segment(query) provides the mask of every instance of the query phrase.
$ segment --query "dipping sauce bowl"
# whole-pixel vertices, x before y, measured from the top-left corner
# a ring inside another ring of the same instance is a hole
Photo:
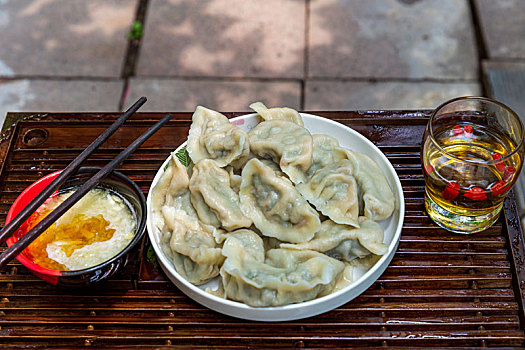
[[[60,287],[84,287],[103,280],[113,275],[126,265],[131,251],[136,245],[140,243],[144,234],[146,225],[146,203],[144,195],[137,185],[131,179],[119,172],[115,171],[99,182],[96,188],[102,188],[115,194],[127,202],[132,212],[135,223],[135,232],[134,236],[125,248],[109,259],[95,266],[79,270],[65,271],[54,270],[40,266],[31,260],[25,250],[17,256],[18,261],[30,270],[35,275],[45,281]],[[34,182],[17,197],[7,214],[6,224],[10,221],[54,179],[61,172],[54,172]],[[77,173],[66,181],[59,190],[75,188],[81,185],[101,169],[94,167],[81,167]],[[7,241],[7,245],[11,246],[27,232],[19,228]]]

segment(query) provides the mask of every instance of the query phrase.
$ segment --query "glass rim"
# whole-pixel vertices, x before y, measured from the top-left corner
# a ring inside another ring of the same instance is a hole
[[[460,96],[444,102],[433,110],[428,122],[429,134],[430,139],[439,150],[441,152],[450,158],[466,163],[482,165],[493,165],[499,163],[508,159],[515,155],[523,146],[525,137],[525,129],[523,124],[517,113],[512,109],[506,105],[498,101],[486,97],[472,96]],[[480,101],[494,104],[508,111],[518,122],[521,133],[521,137],[518,144],[516,146],[512,151],[502,158],[485,161],[466,160],[458,157],[444,150],[434,137],[434,131],[432,125],[432,121],[440,110],[447,105],[463,100]]]

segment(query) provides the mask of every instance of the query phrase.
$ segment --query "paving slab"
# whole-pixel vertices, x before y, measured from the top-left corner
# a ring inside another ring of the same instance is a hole
[[[525,1],[521,0],[501,0],[497,1],[491,0],[476,0],[475,3],[479,18],[487,52],[488,58],[525,58]]]
[[[478,75],[478,56],[470,10],[467,0],[366,0],[311,0],[309,35],[309,59],[308,72],[310,77],[386,78],[476,79]]]
[[[0,5],[0,77],[29,76],[69,76],[116,77],[120,76],[127,48],[127,34],[133,21],[138,0],[1,0]]]
[[[150,0],[137,72],[137,76],[204,77],[264,77],[301,78],[304,72],[305,19],[305,1],[291,0],[211,0],[207,1],[165,0]]]
[[[305,110],[371,110],[394,109],[433,109],[442,103],[455,97],[481,94],[481,86],[477,83],[449,83],[427,82],[355,82],[333,81],[307,81],[305,89]]]
[[[124,106],[129,105],[143,95],[149,99],[140,111],[193,111],[198,104],[218,111],[249,111],[249,104],[256,101],[262,101],[269,107],[276,107],[285,106],[300,109],[300,95],[301,87],[299,82],[272,82],[250,81],[216,81],[212,80],[156,79],[136,78],[130,80],[129,91]]]
[[[99,112],[113,112],[118,111],[119,101],[122,93],[123,85],[123,81],[88,81],[70,80],[66,81],[44,80],[33,80],[23,79],[21,80],[0,80],[0,129],[4,122],[7,112],[84,112],[88,111]]]
[[[484,60],[482,63],[482,69],[487,88],[488,96],[505,104],[515,111],[520,117],[525,125],[525,102],[524,98],[525,84],[525,61],[518,62],[516,61],[511,62],[507,61],[496,61]],[[525,213],[525,196],[523,202],[524,215]],[[525,180],[524,183],[524,190],[525,188]]]

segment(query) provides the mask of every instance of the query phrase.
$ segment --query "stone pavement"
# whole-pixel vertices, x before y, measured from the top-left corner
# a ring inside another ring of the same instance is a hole
[[[307,110],[374,109],[405,109],[432,108],[450,98],[463,95],[483,95],[487,92],[482,75],[483,61],[525,61],[525,0],[264,0],[0,0],[0,125],[7,111],[117,111],[125,108],[142,94],[150,99],[141,111],[192,111],[197,104],[224,111],[245,111],[250,102],[260,100],[271,106],[286,106]],[[142,37],[129,38],[128,34],[136,20],[144,22]]]

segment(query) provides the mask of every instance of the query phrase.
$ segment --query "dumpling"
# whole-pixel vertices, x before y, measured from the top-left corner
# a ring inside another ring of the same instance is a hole
[[[194,164],[203,159],[214,159],[221,168],[230,164],[236,168],[242,167],[249,157],[250,150],[248,136],[246,132],[235,125],[231,124],[227,117],[218,112],[199,106],[198,106],[194,112],[188,138],[187,151]]]
[[[314,172],[312,176],[307,183],[296,184],[296,187],[301,194],[322,213],[337,223],[358,227],[359,204],[357,186],[356,181],[352,174],[353,170],[352,165],[348,160],[344,159],[336,163],[320,168]]]
[[[346,154],[343,150],[339,145],[339,142],[335,138],[328,135],[320,134],[312,134],[313,146],[312,163],[310,167],[307,172],[307,178],[310,178],[315,172],[321,168],[329,166],[334,164],[338,162],[343,159],[347,159]]]
[[[260,230],[263,235],[276,238],[283,241],[295,243],[308,241],[320,227],[319,215],[300,194],[288,179],[278,176],[271,167],[265,165],[260,161],[254,158],[247,163],[242,172],[242,181],[239,194],[242,212],[253,220],[254,225]]]
[[[202,222],[217,227],[222,227],[229,231],[244,227],[251,227],[252,221],[243,214],[239,207],[239,196],[230,185],[230,176],[227,171],[219,167],[215,160],[207,159],[203,159],[196,163],[189,183],[189,187],[191,194],[191,202]]]
[[[293,122],[301,126],[304,126],[303,120],[299,113],[295,110],[287,107],[281,108],[268,108],[261,102],[256,102],[249,105],[249,107],[259,114],[265,121],[274,119],[285,120]]]
[[[172,153],[165,171],[159,180],[152,192],[152,203],[154,223],[157,228],[162,231],[165,224],[161,209],[165,206],[173,208],[175,215],[188,216],[197,218],[197,215],[190,202],[190,193],[188,189],[189,183],[189,179],[186,167],[180,163],[179,159]]]
[[[234,237],[242,246],[244,248],[243,253],[259,262],[264,262],[265,258],[265,249],[260,247],[264,247],[264,239],[260,235],[253,231],[249,229],[241,229],[225,234],[226,240],[229,237]]]
[[[219,270],[224,260],[222,253],[221,247],[216,244],[212,233],[207,232],[201,227],[194,228],[196,221],[188,217],[176,218],[171,207],[163,207],[163,213],[167,223],[161,235],[161,246],[163,250],[171,259],[177,272],[190,282],[197,285],[204,283],[219,274]]]
[[[372,253],[378,255],[384,255],[387,251],[387,247],[383,242],[384,236],[384,232],[379,224],[365,217],[359,217],[359,228],[355,228],[345,225],[338,224],[330,220],[323,221],[321,228],[310,241],[296,244],[281,244],[281,248],[305,250],[314,250],[346,261],[350,261],[356,258],[362,258]]]
[[[334,293],[349,286],[350,284],[354,282],[354,273],[355,267],[348,263],[345,263],[345,267],[341,275],[336,283],[333,288],[333,289],[322,294],[319,296],[324,296],[329,294]]]
[[[383,172],[374,161],[364,154],[347,149],[345,151],[353,167],[353,175],[357,181],[360,200],[362,203],[362,214],[372,220],[379,221],[386,219],[391,216],[395,208],[395,198],[391,189]]]
[[[243,302],[254,307],[277,306],[301,302],[313,299],[332,290],[339,279],[344,269],[344,263],[320,253],[313,251],[296,251],[284,249],[271,249],[265,254],[262,240],[254,233],[244,232],[243,236],[251,234],[251,238],[233,235],[228,236],[223,247],[223,253],[226,259],[220,271],[221,279],[225,294],[227,298]]]
[[[160,230],[160,245],[165,254],[170,258],[177,272],[190,282],[198,285],[203,283],[219,274],[219,270],[224,258],[221,253],[221,248],[214,240],[215,228],[200,222],[196,213],[190,202],[189,179],[186,169],[173,153],[167,167],[152,193],[152,206],[154,224]]]
[[[249,138],[250,148],[253,153],[262,158],[269,157],[275,162],[278,163],[283,172],[288,175],[291,181],[295,183],[306,182],[306,172],[310,167],[312,162],[313,142],[312,137],[307,129],[292,122],[283,120],[273,119],[259,124],[249,132]]]

